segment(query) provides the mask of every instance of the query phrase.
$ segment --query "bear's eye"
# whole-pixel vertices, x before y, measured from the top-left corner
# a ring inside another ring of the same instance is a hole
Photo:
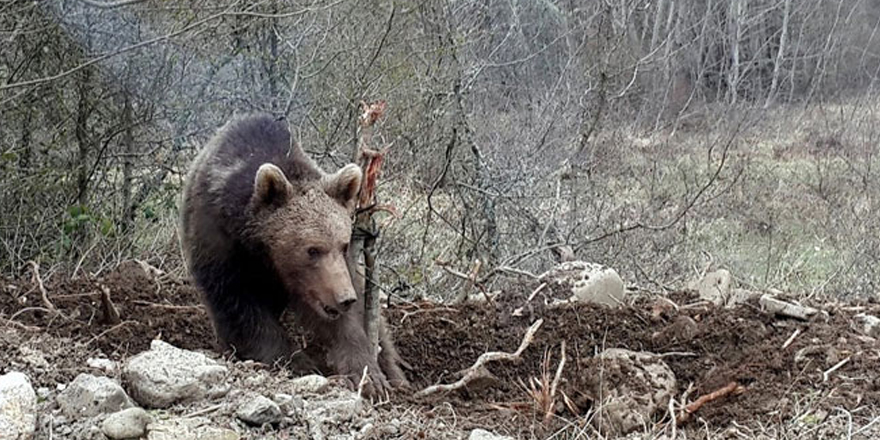
[[[320,257],[321,253],[319,249],[314,247],[310,247],[307,252],[310,258],[315,258]]]

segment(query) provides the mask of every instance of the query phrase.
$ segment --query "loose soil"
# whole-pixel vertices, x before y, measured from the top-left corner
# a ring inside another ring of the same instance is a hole
[[[385,313],[403,358],[411,364],[410,378],[416,388],[458,380],[458,375],[486,351],[515,351],[528,327],[540,317],[545,321],[520,362],[489,364],[495,379],[430,401],[417,401],[399,394],[390,404],[418,407],[426,415],[441,402],[451,403],[462,427],[493,427],[509,433],[534,433],[539,421],[523,385],[531,378],[541,376],[543,357],[550,354],[550,375],[556,370],[562,341],[566,341],[567,357],[561,388],[573,405],[558,405],[555,423],[559,426],[589,412],[597,399],[589,391],[596,380],[609,380],[593,357],[607,347],[659,353],[678,379],[677,395],[692,401],[733,381],[743,386],[743,392],[706,405],[694,415],[717,429],[732,424],[777,424],[792,420],[809,407],[811,411],[867,407],[880,410],[880,351],[876,340],[858,334],[853,328],[854,313],[880,313],[877,304],[824,305],[825,312],[806,323],[764,314],[756,304],[744,304],[732,309],[714,308],[685,291],[667,295],[639,295],[630,306],[617,309],[586,305],[545,306],[542,294],[526,305],[525,299],[535,286],[523,282],[491,301],[451,307],[428,303],[392,305]],[[118,360],[147,349],[152,338],[159,338],[185,349],[216,349],[211,326],[196,290],[186,282],[150,272],[132,261],[103,276],[72,279],[53,276],[44,281],[48,297],[60,314],[48,313],[41,300],[39,288],[31,277],[21,280],[0,279],[0,372],[29,366],[35,386],[51,387],[69,381],[86,369],[84,360],[100,354]],[[107,322],[100,298],[105,287],[122,320],[118,323]],[[823,381],[823,372],[846,358],[848,362]],[[786,348],[782,346],[796,330],[801,334]],[[516,308],[524,308],[520,316],[513,316]]]

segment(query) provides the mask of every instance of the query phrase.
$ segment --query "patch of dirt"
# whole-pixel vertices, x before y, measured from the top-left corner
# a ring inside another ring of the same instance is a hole
[[[567,341],[567,359],[561,387],[581,416],[590,410],[596,398],[586,391],[598,380],[610,380],[592,358],[607,347],[659,353],[679,380],[676,395],[691,401],[734,381],[745,387],[742,393],[702,407],[696,415],[715,427],[725,427],[731,422],[784,423],[801,412],[804,398],[829,411],[833,408],[880,407],[880,357],[876,340],[857,335],[851,327],[852,315],[861,312],[880,314],[877,304],[826,307],[828,314],[805,323],[766,315],[756,304],[745,304],[733,309],[719,309],[702,303],[684,291],[661,299],[644,297],[619,310],[587,305],[544,307],[540,296],[527,305],[522,304],[535,286],[521,285],[491,302],[450,307],[427,303],[396,305],[385,312],[402,356],[414,367],[409,376],[417,388],[458,380],[458,372],[472,365],[481,354],[490,351],[515,351],[528,327],[540,317],[545,321],[520,363],[489,363],[488,368],[497,379],[488,387],[464,390],[438,399],[451,403],[461,428],[494,427],[502,431],[532,435],[540,419],[521,384],[540,375],[544,352],[552,353],[551,370],[555,371],[562,341]],[[149,348],[150,340],[157,337],[185,349],[215,349],[213,332],[197,291],[188,283],[149,272],[136,263],[127,263],[98,278],[82,277],[72,280],[54,276],[44,280],[48,296],[61,315],[46,312],[31,276],[21,280],[0,279],[0,354],[0,372],[25,366],[37,386],[54,387],[87,370],[85,359],[99,355],[119,360]],[[107,321],[100,299],[101,287],[106,287],[122,321],[116,325]],[[423,414],[432,414],[439,406],[398,395],[393,403],[410,405]],[[559,424],[574,418],[569,408],[558,404]],[[825,380],[822,373],[846,358],[847,362]],[[800,334],[786,349],[781,347],[796,330]],[[522,316],[513,316],[513,310],[523,307]]]
[[[880,407],[880,357],[875,340],[856,335],[850,325],[855,310],[832,310],[827,317],[818,317],[811,322],[801,322],[768,316],[752,303],[732,309],[721,309],[704,305],[684,291],[669,298],[682,307],[677,310],[655,300],[641,298],[631,307],[614,310],[592,305],[578,305],[531,311],[529,316],[511,317],[511,304],[471,304],[454,309],[427,304],[390,310],[388,314],[401,355],[413,366],[418,387],[458,380],[457,372],[468,367],[484,352],[501,350],[511,352],[517,348],[528,326],[540,317],[545,321],[520,363],[497,363],[488,367],[498,379],[495,387],[483,390],[466,390],[453,397],[464,402],[483,402],[482,408],[491,411],[494,403],[504,406],[530,400],[519,383],[531,377],[540,377],[542,359],[547,349],[558,359],[561,341],[566,340],[568,359],[563,376],[562,390],[574,400],[582,414],[590,409],[594,397],[583,393],[604,372],[596,370],[593,356],[608,347],[660,353],[677,377],[679,397],[688,390],[689,402],[735,381],[746,388],[744,392],[720,402],[707,404],[697,414],[713,426],[722,427],[735,420],[741,423],[761,418],[762,422],[781,422],[789,420],[801,410],[799,399],[809,396],[827,410],[836,407],[851,409],[864,405],[875,408]],[[826,383],[822,373],[848,357],[848,362],[833,373]],[[797,329],[800,335],[783,351],[782,346]]]

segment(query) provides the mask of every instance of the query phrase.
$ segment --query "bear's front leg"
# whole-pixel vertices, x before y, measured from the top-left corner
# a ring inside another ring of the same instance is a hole
[[[365,366],[371,382],[365,388],[365,393],[369,396],[381,396],[390,390],[389,383],[376,358],[372,355],[368,338],[356,313],[347,313],[337,320],[332,322],[330,334],[325,335],[325,343],[327,347],[327,363],[336,373],[345,376],[357,387],[362,377]]]

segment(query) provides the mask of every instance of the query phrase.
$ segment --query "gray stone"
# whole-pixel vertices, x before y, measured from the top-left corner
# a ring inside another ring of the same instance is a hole
[[[856,329],[863,334],[875,338],[880,338],[880,318],[875,316],[862,313],[858,313],[854,318],[857,324]]]
[[[652,424],[652,418],[655,412],[666,410],[668,403],[676,388],[676,379],[670,368],[656,354],[645,352],[634,352],[627,349],[606,349],[595,358],[598,364],[592,368],[601,368],[604,372],[602,380],[595,383],[594,395],[604,397],[597,407],[597,413],[593,422],[602,432],[617,435],[624,435],[629,432]]]
[[[320,393],[326,390],[330,381],[323,376],[313,374],[293,379],[290,383],[289,389],[292,394],[315,394]]]
[[[35,350],[25,346],[23,346],[19,349],[22,355],[21,360],[30,366],[38,370],[44,370],[49,367],[49,364],[42,352],[38,350]]]
[[[136,407],[123,410],[112,414],[106,418],[102,424],[101,429],[104,435],[113,440],[134,439],[142,437],[146,431],[146,426],[153,420],[145,410]]]
[[[499,435],[492,432],[477,428],[471,431],[468,437],[468,440],[513,440],[513,437]]]
[[[133,398],[143,406],[157,408],[164,408],[178,402],[184,402],[221,397],[230,390],[226,380],[228,372],[226,367],[200,353],[180,349],[159,340],[153,340],[150,350],[139,354],[129,359],[123,368],[123,379]]]
[[[618,273],[612,268],[594,263],[579,261],[568,261],[560,264],[539,276],[539,282],[547,283],[570,291],[573,300],[581,302],[599,304],[615,307],[624,306],[625,294],[624,284]]]
[[[278,424],[283,418],[283,414],[279,405],[264,396],[258,395],[246,401],[236,412],[236,417],[245,422],[251,425],[257,426],[261,426],[265,424]]]
[[[273,396],[273,401],[279,405],[283,413],[289,415],[299,414],[304,410],[305,406],[304,400],[298,396],[282,393],[278,393]]]
[[[35,432],[37,415],[36,414],[37,400],[36,395],[27,376],[19,372],[11,372],[0,376],[0,439],[21,440],[28,440],[33,438]]]
[[[203,417],[190,417],[188,418],[182,418],[166,420],[150,423],[147,427],[147,440],[239,440],[240,436],[234,431],[228,429],[212,426],[210,420]]]
[[[110,378],[95,376],[88,374],[79,374],[57,397],[57,401],[63,413],[69,417],[91,417],[101,414],[112,413],[134,405],[121,386]]]

